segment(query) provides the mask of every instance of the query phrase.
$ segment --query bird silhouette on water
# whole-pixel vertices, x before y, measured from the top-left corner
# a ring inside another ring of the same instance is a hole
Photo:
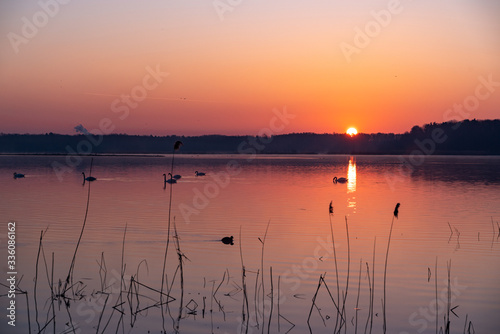
[[[233,236],[227,237],[228,236],[224,237],[221,240],[222,243],[227,244],[234,245],[234,238]]]
[[[348,179],[343,177],[337,178],[336,175],[333,179],[333,183],[345,183],[349,180]]]
[[[84,183],[85,181],[89,181],[89,182],[97,180],[96,178],[92,176],[86,177],[85,178],[85,174],[86,173],[82,172]]]
[[[171,173],[169,173],[167,174],[171,177],[168,179],[166,178],[166,174],[163,174],[164,180],[164,184],[169,183],[169,184],[173,184],[177,183],[177,180],[174,178],[173,177]]]

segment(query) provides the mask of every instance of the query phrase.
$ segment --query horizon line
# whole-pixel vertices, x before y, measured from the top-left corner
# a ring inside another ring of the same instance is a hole
[[[346,132],[338,133],[340,132],[326,132],[320,133],[307,131],[299,132],[294,132],[275,134],[271,134],[271,137],[276,136],[280,136],[298,134],[327,135],[345,135],[350,137],[354,137],[362,135],[371,135],[384,134],[401,135],[412,132],[410,130],[416,126],[422,128],[427,125],[436,126],[451,123],[453,124],[458,123],[462,123],[467,121],[471,122],[476,121],[476,122],[491,121],[500,121],[500,118],[490,119],[480,119],[472,118],[474,119],[450,120],[440,123],[434,122],[426,123],[422,125],[414,125],[408,130],[402,133],[388,132],[373,132],[369,133],[365,132],[359,132],[353,136],[348,135]],[[152,136],[157,137],[195,137],[212,136],[235,137],[262,137],[266,135],[252,134],[223,134],[213,133],[193,135],[165,134],[160,135],[156,134],[138,134],[122,133],[94,134],[95,133],[87,132],[94,136],[101,136],[99,135],[108,136],[114,135],[137,136],[141,136],[148,137]],[[0,131],[0,136],[9,135],[53,135],[70,136],[87,135],[86,133],[78,132],[71,134],[58,133],[50,131],[51,132],[35,133],[5,133]]]

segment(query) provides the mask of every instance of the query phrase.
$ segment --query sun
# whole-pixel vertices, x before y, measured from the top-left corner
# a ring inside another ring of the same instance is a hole
[[[356,130],[357,129],[352,127],[350,128],[346,131],[346,134],[350,135],[351,137],[357,135],[358,131]]]

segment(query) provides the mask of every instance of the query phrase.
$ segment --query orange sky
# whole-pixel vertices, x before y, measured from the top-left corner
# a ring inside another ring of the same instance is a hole
[[[145,3],[108,1],[104,4],[94,0],[61,4],[56,0],[0,3],[0,31],[4,37],[0,41],[0,133],[75,133],[73,127],[81,123],[89,130],[98,128],[102,119],[110,119],[116,133],[168,135],[227,134],[255,134],[269,125],[274,109],[286,109],[296,117],[280,132],[343,132],[352,125],[362,132],[405,132],[415,125],[445,121],[446,110],[474,95],[483,81],[500,82],[500,5],[494,0],[428,1],[357,1],[355,5],[336,1],[320,2],[290,1],[270,4],[265,1],[242,1],[220,14],[211,1],[149,1]],[[469,118],[500,118],[500,86],[492,85],[490,91],[480,88],[487,96],[470,108]],[[127,104],[121,101],[122,96],[132,94],[139,98]],[[150,73],[156,69],[163,73],[156,82]],[[369,37],[358,36],[360,31],[368,31]],[[36,33],[29,29],[28,25],[35,25]],[[48,4],[44,10],[39,3]]]

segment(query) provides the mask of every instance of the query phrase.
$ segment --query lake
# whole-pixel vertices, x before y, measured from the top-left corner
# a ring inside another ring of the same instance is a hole
[[[172,156],[100,156],[69,159],[64,156],[0,156],[0,205],[2,270],[6,278],[15,277],[16,296],[9,295],[10,282],[5,280],[0,288],[2,316],[0,331],[14,333],[115,333],[211,333],[331,333],[336,330],[349,333],[383,333],[385,314],[387,333],[432,333],[449,325],[449,333],[497,333],[500,325],[500,157],[480,156],[424,156],[419,158],[403,156],[262,155],[175,155],[173,172],[182,176],[175,185],[165,184],[162,174],[170,172]],[[15,266],[7,262],[9,227],[15,227]],[[9,325],[9,311],[10,301],[15,301],[15,327]],[[162,279],[169,222],[171,227],[163,284]],[[89,177],[91,165],[96,182],[83,182],[82,171]],[[332,183],[333,176],[348,178],[346,183]],[[235,244],[224,244],[220,239],[232,236]],[[13,178],[13,172],[26,174],[24,178]],[[399,202],[398,217],[394,219],[394,208]],[[195,176],[195,171],[205,172],[206,176]]]

